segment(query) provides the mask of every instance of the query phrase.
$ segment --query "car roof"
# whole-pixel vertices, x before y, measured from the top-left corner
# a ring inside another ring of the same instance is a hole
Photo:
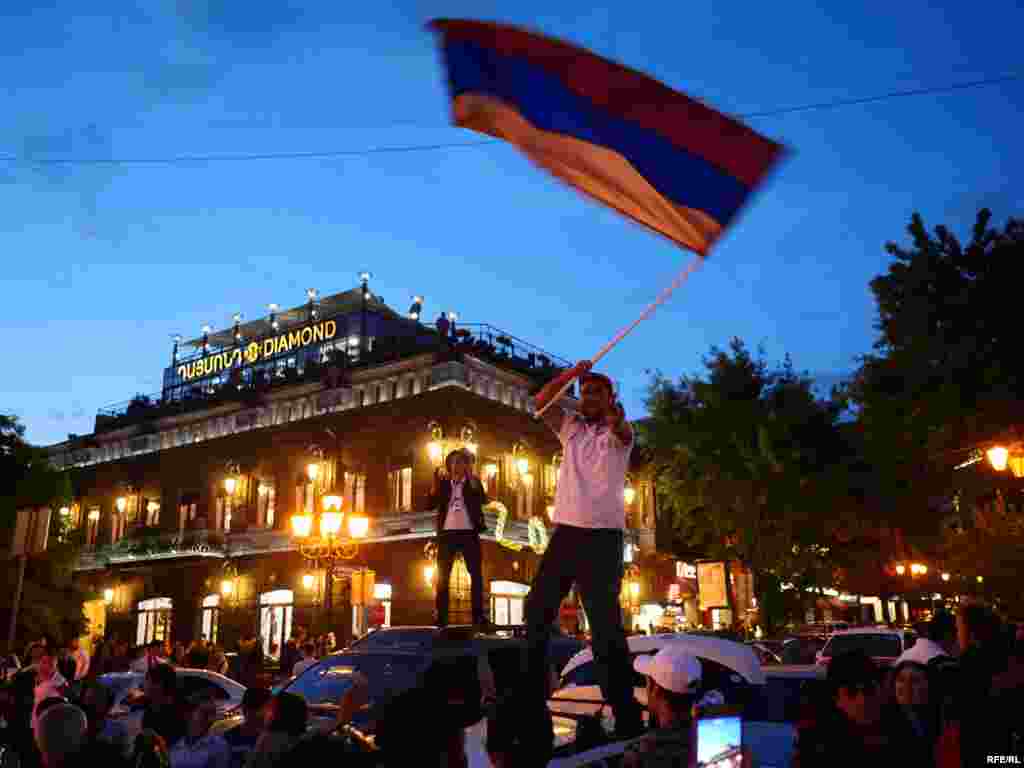
[[[908,630],[892,629],[885,627],[861,627],[850,629],[836,631],[831,637],[854,635],[869,634],[880,635],[888,635],[901,637]]]
[[[714,636],[678,633],[665,633],[651,636],[644,635],[627,637],[627,642],[630,653],[653,652],[670,645],[694,656],[705,658],[718,663],[740,674],[750,684],[763,684],[765,680],[764,672],[756,654],[750,646]],[[562,671],[562,677],[577,667],[594,659],[592,649],[588,647],[573,656]]]

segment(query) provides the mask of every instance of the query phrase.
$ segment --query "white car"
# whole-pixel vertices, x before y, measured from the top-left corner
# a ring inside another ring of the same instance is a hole
[[[864,652],[882,666],[891,666],[901,654],[916,642],[916,636],[913,632],[879,627],[864,627],[837,631],[831,635],[825,645],[816,655],[816,663],[827,666],[833,657],[852,650],[859,650]]]
[[[106,673],[97,678],[99,683],[111,690],[113,702],[110,718],[124,724],[128,745],[132,743],[141,729],[144,674],[139,672]],[[217,705],[218,719],[240,706],[246,687],[221,674],[203,669],[176,668],[179,692],[185,698],[202,693],[208,693]]]

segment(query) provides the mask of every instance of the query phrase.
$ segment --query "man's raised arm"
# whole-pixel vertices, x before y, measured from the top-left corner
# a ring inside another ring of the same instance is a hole
[[[567,369],[543,387],[534,398],[534,406],[535,412],[540,411],[559,391],[566,383],[588,372],[593,364],[588,360],[578,362],[573,368]],[[564,416],[562,410],[554,405],[545,411],[541,418],[556,434],[560,434]]]

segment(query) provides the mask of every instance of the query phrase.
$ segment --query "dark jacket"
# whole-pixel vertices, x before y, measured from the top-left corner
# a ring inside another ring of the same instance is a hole
[[[463,498],[470,521],[475,527],[478,534],[486,530],[483,508],[489,501],[485,490],[477,478],[470,478],[463,485]],[[437,493],[431,493],[428,499],[427,509],[436,508],[437,512],[435,532],[439,533],[444,530],[445,518],[447,514],[452,492],[452,482],[447,478],[440,481]]]

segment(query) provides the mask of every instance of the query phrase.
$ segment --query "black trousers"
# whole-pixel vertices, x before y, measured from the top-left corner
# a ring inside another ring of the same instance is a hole
[[[623,571],[623,531],[615,529],[589,529],[558,524],[553,533],[527,597],[525,611],[528,627],[527,660],[522,703],[527,710],[540,716],[538,738],[550,747],[552,737],[550,718],[547,714],[548,682],[548,643],[560,605],[575,581],[579,589],[592,631],[592,646],[598,679],[605,699],[613,708],[618,732],[636,732],[641,728],[640,709],[634,697],[631,667],[619,600]]]
[[[438,549],[437,560],[438,564],[436,606],[438,626],[447,626],[449,610],[449,586],[450,576],[456,555],[461,552],[471,579],[471,599],[473,622],[477,624],[484,624],[482,564],[481,545],[479,535],[476,531],[442,531],[438,537]]]

